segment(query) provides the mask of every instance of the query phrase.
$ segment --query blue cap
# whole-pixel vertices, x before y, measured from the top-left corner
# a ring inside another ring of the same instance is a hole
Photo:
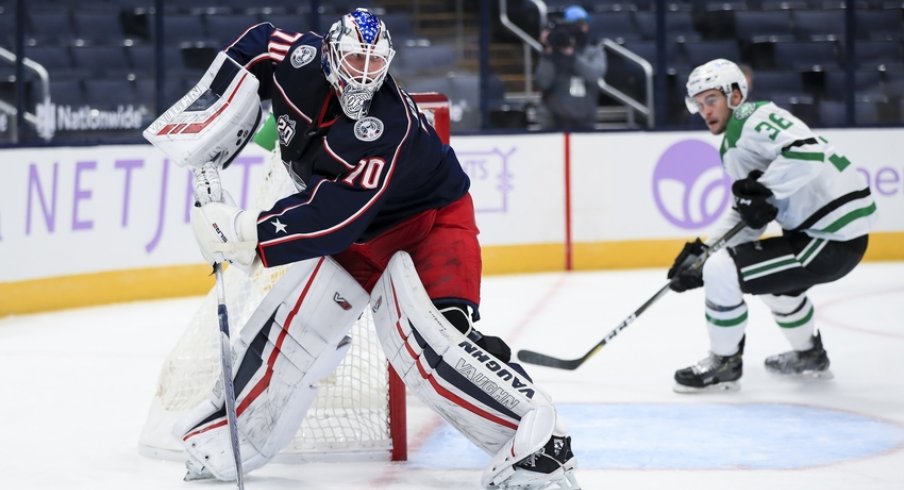
[[[587,11],[579,5],[572,5],[567,8],[564,12],[564,20],[570,23],[580,21],[585,21],[589,18]]]

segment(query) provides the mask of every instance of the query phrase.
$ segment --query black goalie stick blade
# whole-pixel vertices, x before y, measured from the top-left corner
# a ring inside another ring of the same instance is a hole
[[[583,364],[584,358],[569,360],[561,359],[530,350],[520,350],[517,355],[519,360],[531,364],[569,370],[574,370]]]

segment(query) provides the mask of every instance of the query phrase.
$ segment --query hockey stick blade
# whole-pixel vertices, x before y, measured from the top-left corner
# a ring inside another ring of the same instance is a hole
[[[584,363],[586,356],[576,359],[572,359],[568,360],[556,358],[545,354],[530,350],[519,350],[517,355],[519,360],[531,364],[549,367],[566,370],[574,370]]]
[[[575,359],[562,359],[530,350],[520,350],[517,355],[518,359],[526,363],[566,370],[574,370],[582,365],[621,331],[632,323],[649,307],[670,290],[671,281],[661,287],[659,291],[645,302],[625,319],[584,355]],[[710,256],[724,247],[730,239],[746,227],[743,221],[738,223],[722,236],[714,242],[709,247],[689,268],[698,270]]]
[[[522,350],[518,352],[518,358],[524,362],[532,364],[567,370],[574,370],[582,365],[621,331],[635,321],[638,316],[646,309],[655,302],[669,290],[669,285],[667,282],[654,296],[650,298],[639,308],[612,330],[601,340],[597,344],[581,357],[569,360],[556,358],[555,357],[532,351]]]

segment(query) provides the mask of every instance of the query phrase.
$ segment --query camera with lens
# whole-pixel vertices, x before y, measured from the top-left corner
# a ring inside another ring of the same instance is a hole
[[[575,45],[575,35],[573,27],[568,24],[560,24],[553,26],[548,35],[547,42],[550,47],[554,49],[562,49],[572,47]]]

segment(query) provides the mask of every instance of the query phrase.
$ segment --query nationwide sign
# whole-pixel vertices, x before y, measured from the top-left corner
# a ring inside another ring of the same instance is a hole
[[[131,104],[118,106],[116,110],[100,110],[87,106],[75,107],[64,105],[57,105],[49,101],[36,104],[36,130],[39,136],[45,140],[51,140],[57,131],[94,131],[117,130],[135,130],[143,128],[142,120],[147,111],[144,107],[135,107]]]

